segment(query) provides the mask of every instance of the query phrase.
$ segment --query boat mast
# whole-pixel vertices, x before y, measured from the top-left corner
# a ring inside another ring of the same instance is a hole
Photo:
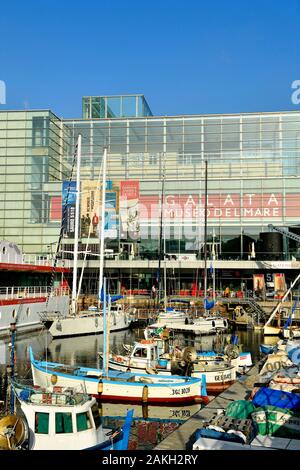
[[[213,235],[212,252],[212,261],[213,265],[212,267],[213,285],[213,299],[215,302],[216,295],[216,291],[215,293],[216,287],[216,279],[215,262],[216,258],[215,243],[215,230],[213,227]]]
[[[77,144],[77,159],[76,182],[76,193],[75,216],[75,226],[74,243],[73,276],[72,292],[71,311],[72,315],[76,315],[77,311],[77,306],[76,302],[77,296],[77,273],[78,251],[79,229],[79,217],[80,195],[80,176],[81,154],[81,143],[82,137],[79,133]]]
[[[107,153],[107,149],[105,146],[103,156],[103,163],[102,168],[103,166],[102,181],[102,199],[101,218],[100,241],[100,255],[99,278],[99,309],[101,305],[101,293],[103,285],[103,281],[104,259],[104,242],[105,220],[105,209],[106,187],[106,173]],[[105,303],[105,296],[104,301]]]
[[[159,245],[159,254],[158,275],[158,306],[159,308],[160,301],[161,281],[161,266],[162,250],[162,244],[163,240],[162,231],[163,207],[164,203],[164,194],[165,174],[165,169],[163,166],[162,179],[162,184],[160,212],[160,224]]]
[[[206,302],[207,292],[207,160],[205,160],[205,194],[204,215],[204,302]],[[206,307],[205,309],[205,314],[206,312]]]
[[[104,332],[103,339],[103,372],[104,376],[108,376],[108,328],[107,313],[106,284],[106,278],[104,277],[102,281],[103,281],[103,334]]]

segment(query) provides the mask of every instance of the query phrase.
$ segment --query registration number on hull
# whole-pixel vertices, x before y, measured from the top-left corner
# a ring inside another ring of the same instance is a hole
[[[186,394],[190,392],[190,387],[185,387],[187,388],[176,389],[172,389],[172,394],[170,395],[177,395]]]

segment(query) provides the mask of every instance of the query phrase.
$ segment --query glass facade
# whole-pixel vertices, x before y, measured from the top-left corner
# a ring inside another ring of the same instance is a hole
[[[67,177],[68,173],[62,157],[68,155],[68,130],[56,116],[49,111],[5,111],[0,113],[0,239],[6,239],[15,243],[22,247],[24,252],[35,254],[49,254],[49,246],[55,240],[57,241],[60,228],[61,210],[61,181]]]
[[[108,179],[116,185],[125,180],[135,180],[139,182],[140,197],[139,202],[148,217],[141,217],[141,236],[138,253],[142,257],[157,257],[159,230],[158,214],[149,217],[149,201],[160,203],[163,173],[165,175],[165,203],[168,216],[163,219],[167,253],[201,253],[203,238],[204,176],[205,161],[208,161],[208,237],[211,245],[216,244],[218,259],[249,259],[251,243],[255,242],[257,251],[264,252],[264,246],[259,247],[260,232],[269,232],[268,224],[297,230],[300,214],[300,162],[299,158],[300,144],[300,113],[293,112],[232,115],[157,117],[91,120],[68,120],[64,121],[70,132],[74,143],[79,132],[83,135],[83,153],[82,178],[88,180],[96,179],[100,169],[104,145],[108,147]],[[274,259],[287,259],[298,254],[295,244],[288,240],[287,245],[274,254]]]
[[[290,240],[283,240],[272,250],[267,249],[260,236],[261,232],[269,232],[268,224],[288,228],[297,233],[300,217],[300,112],[290,112],[223,115],[203,115],[166,117],[152,116],[143,95],[126,95],[114,97],[83,97],[83,119],[61,120],[49,111],[0,111],[0,239],[10,240],[21,246],[26,253],[48,254],[50,245],[57,241],[60,227],[62,197],[62,182],[69,179],[74,149],[78,134],[82,133],[82,154],[81,179],[87,185],[97,181],[100,174],[104,147],[108,149],[107,179],[110,183],[110,207],[107,211],[108,225],[113,221],[113,236],[105,244],[120,255],[143,260],[148,259],[157,260],[160,234],[160,202],[164,177],[164,203],[163,222],[164,252],[171,256],[189,255],[191,259],[203,259],[203,238],[205,161],[208,161],[208,238],[209,256],[229,260],[249,260],[255,243],[256,259],[283,259],[299,258],[298,244]],[[139,213],[139,237],[132,241],[123,235],[120,207],[122,199],[129,186],[136,192],[136,202]],[[86,220],[98,215],[99,207],[87,197],[85,201],[90,208]]]
[[[144,95],[121,95],[119,96],[107,96],[87,97],[83,97],[82,102],[82,114],[84,119],[131,117],[139,117],[152,116],[152,113],[146,100]]]

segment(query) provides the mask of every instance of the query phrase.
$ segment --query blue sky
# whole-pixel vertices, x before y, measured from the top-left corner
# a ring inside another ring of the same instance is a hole
[[[292,110],[300,110],[300,106],[291,102],[291,83],[300,78],[299,42],[300,30],[300,1],[248,0],[90,0],[81,1],[35,0],[3,1],[0,10],[0,79],[5,81],[7,89],[6,105],[0,105],[0,109],[50,108],[61,117],[81,117],[81,96],[86,95],[144,93],[154,114],[164,115]]]

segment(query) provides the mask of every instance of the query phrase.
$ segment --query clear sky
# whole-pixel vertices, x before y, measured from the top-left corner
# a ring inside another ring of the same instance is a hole
[[[5,81],[7,90],[6,105],[0,105],[0,109],[50,108],[61,117],[81,117],[81,96],[93,95],[144,93],[154,114],[164,115],[263,111],[300,110],[300,106],[291,102],[291,83],[300,78],[300,0],[72,0],[4,0],[0,7],[0,80]]]

